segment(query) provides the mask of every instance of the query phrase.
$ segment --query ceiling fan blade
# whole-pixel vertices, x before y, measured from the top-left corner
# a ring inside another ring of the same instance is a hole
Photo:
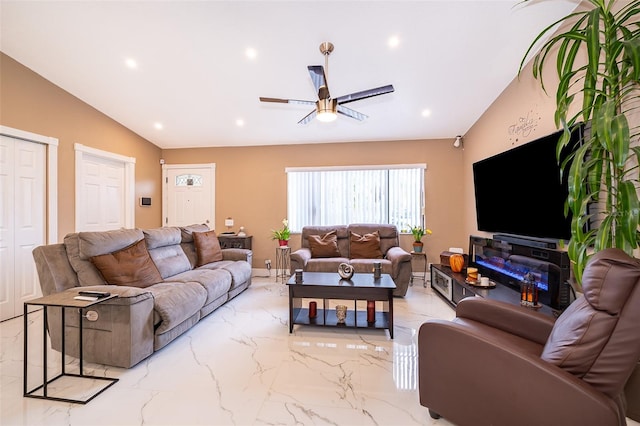
[[[315,105],[315,101],[300,100],[294,99],[283,99],[277,98],[261,97],[259,98],[261,102],[280,103],[298,104],[307,105]]]
[[[323,66],[316,65],[318,66],[308,66],[308,69],[319,99],[326,99],[330,98],[330,96],[325,73]]]
[[[338,104],[342,104],[351,102],[367,98],[394,92],[394,89],[392,85],[389,85],[376,88],[350,94],[338,97],[336,100]]]
[[[345,107],[341,105],[338,105],[336,111],[341,114],[355,119],[361,121],[362,121],[368,118],[368,116],[349,108]]]
[[[298,122],[298,124],[306,124],[313,120],[316,116],[317,114],[317,110],[315,109],[312,111]]]

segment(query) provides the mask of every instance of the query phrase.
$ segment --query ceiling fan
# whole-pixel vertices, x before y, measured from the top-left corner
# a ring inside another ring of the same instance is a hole
[[[316,101],[262,97],[259,98],[261,102],[282,103],[311,105],[315,105],[315,109],[299,121],[298,124],[306,124],[317,117],[319,121],[329,122],[337,119],[337,114],[341,114],[355,119],[361,121],[369,117],[368,116],[349,108],[345,107],[344,104],[367,98],[390,93],[394,91],[393,85],[388,85],[353,93],[335,98],[331,98],[327,82],[328,66],[328,58],[334,48],[333,44],[329,42],[323,42],[320,46],[320,50],[325,58],[325,67],[319,65],[313,65],[307,67],[318,96],[318,100]]]

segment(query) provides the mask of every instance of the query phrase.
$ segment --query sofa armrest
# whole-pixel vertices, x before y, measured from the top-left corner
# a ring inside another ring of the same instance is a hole
[[[504,339],[492,339],[491,333],[478,332],[477,328],[454,322],[441,320],[430,320],[420,327],[418,338],[418,358],[420,403],[456,424],[499,425],[561,425],[598,424],[617,425],[624,424],[615,401],[577,377],[552,364],[543,361],[535,351],[524,349],[517,343],[523,339],[515,337],[511,343],[505,343]]]
[[[398,246],[393,247],[389,248],[385,256],[387,260],[390,260],[394,264],[404,262],[411,262],[411,255],[405,250]]]
[[[301,248],[290,254],[290,269],[292,273],[297,269],[303,269],[304,271],[306,265],[308,261],[311,257],[311,252],[309,248]]]
[[[222,249],[223,260],[238,261],[246,261],[252,264],[252,250],[246,249],[232,248],[227,249]]]
[[[543,345],[546,343],[555,322],[555,319],[530,309],[508,303],[490,299],[476,297],[461,299],[456,308],[456,317],[473,320],[490,326],[497,329],[516,335]]]

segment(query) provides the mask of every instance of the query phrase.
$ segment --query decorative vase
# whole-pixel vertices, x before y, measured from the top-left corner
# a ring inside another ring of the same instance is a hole
[[[423,245],[425,245],[421,242],[414,242],[413,245],[413,251],[417,253],[421,253],[423,249]]]
[[[336,308],[336,315],[338,324],[344,324],[346,319],[347,311],[347,306],[345,305],[337,305]]]
[[[288,245],[288,240],[281,240],[283,239],[279,240],[279,246],[284,247]]]

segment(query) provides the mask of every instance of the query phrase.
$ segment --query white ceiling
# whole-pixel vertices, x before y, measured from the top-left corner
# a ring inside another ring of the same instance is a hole
[[[519,6],[520,0],[482,1],[116,1],[0,1],[0,50],[161,148],[256,145],[447,138],[466,132],[517,74],[519,63],[530,42],[545,26],[574,9],[579,0],[542,0]],[[370,116],[364,123],[342,116],[332,123],[296,124],[313,108],[303,105],[259,103],[258,96],[317,100],[306,66],[325,64],[318,47],[322,41],[331,41],[336,48],[329,58],[328,85],[333,97],[393,83],[396,92],[351,103],[347,106]],[[400,39],[397,48],[390,48],[387,42],[392,35]],[[129,69],[124,62],[130,57],[138,63],[137,69]],[[244,52],[251,47],[258,55],[250,60]],[[157,121],[164,125],[161,131],[153,127]],[[432,112],[427,118],[421,114],[426,108]]]

